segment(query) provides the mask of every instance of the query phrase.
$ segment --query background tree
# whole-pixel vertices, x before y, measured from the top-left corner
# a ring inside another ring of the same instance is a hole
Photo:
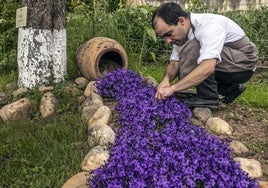
[[[27,26],[19,28],[17,58],[19,75],[18,76],[18,86],[23,87],[32,88],[38,86],[48,84],[52,82],[56,83],[62,81],[67,72],[66,43],[66,15],[65,0],[22,0],[22,7],[27,6],[28,10],[27,19]]]
[[[144,0],[126,0],[126,4],[130,6],[137,6],[146,5],[146,1]]]

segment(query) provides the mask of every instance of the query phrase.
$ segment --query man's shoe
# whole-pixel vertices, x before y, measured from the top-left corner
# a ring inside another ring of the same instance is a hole
[[[219,100],[217,99],[211,100],[213,99],[206,99],[195,97],[191,97],[193,98],[182,99],[182,101],[190,107],[195,108],[193,107],[207,108],[214,109],[218,109],[219,107]]]
[[[246,87],[244,85],[240,84],[238,86],[233,89],[223,98],[222,102],[226,104],[232,103],[232,102],[246,90]]]

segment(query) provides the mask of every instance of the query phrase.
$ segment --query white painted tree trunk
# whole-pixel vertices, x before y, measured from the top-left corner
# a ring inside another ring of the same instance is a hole
[[[17,57],[19,73],[18,79],[18,83],[19,87],[23,87],[32,88],[38,86],[47,84],[51,82],[57,83],[63,80],[65,75],[67,71],[66,44],[66,29],[58,30],[48,30],[28,28],[20,28],[18,38],[18,52]]]
[[[27,7],[27,25],[19,29],[17,59],[19,76],[18,74],[18,86],[21,87],[33,88],[38,86],[47,85],[63,81],[67,71],[66,38],[66,9],[64,0],[22,0],[22,7]]]
[[[58,83],[64,80],[64,77],[67,73],[67,44],[66,29],[62,29],[60,30],[53,30],[53,43],[52,50],[53,48],[52,54],[53,54],[52,58],[53,62],[54,62],[52,66],[53,68],[54,83]]]

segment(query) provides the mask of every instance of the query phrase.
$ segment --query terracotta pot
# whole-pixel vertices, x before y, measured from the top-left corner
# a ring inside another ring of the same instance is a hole
[[[118,68],[123,68],[127,69],[128,65],[128,60],[127,55],[124,49],[118,42],[113,39],[105,37],[96,37],[91,39],[79,47],[76,53],[76,60],[80,71],[83,76],[88,79],[92,81],[97,80],[104,76],[108,72],[109,72]]]

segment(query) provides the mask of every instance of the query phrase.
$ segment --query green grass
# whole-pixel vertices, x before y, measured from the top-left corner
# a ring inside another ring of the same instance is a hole
[[[268,108],[268,84],[257,84],[257,85],[253,83],[248,83],[247,85],[246,83],[247,89],[238,99],[241,102],[251,106],[259,107]]]
[[[12,71],[10,72],[5,74],[1,74],[0,79],[0,91],[5,91],[6,89],[6,84],[13,82],[17,82],[18,73],[16,71]]]
[[[251,80],[245,84],[247,88],[245,92],[239,97],[237,101],[250,106],[259,107],[263,108],[268,109],[268,70],[264,70],[266,69],[259,71],[257,71]]]
[[[61,187],[65,182],[69,178],[80,171],[81,167],[80,166],[82,161],[89,149],[86,142],[87,138],[86,133],[87,126],[81,122],[80,115],[77,114],[65,115],[53,118],[50,122],[43,122],[39,120],[25,120],[17,122],[4,123],[0,123],[0,187]]]
[[[143,77],[150,76],[148,77],[153,77],[155,79],[159,82],[160,82],[165,72],[165,67],[166,69],[165,65],[161,64],[157,65],[159,64],[154,63],[154,64],[147,65],[145,66],[141,66],[140,70],[137,70],[129,68],[130,69],[140,73]]]

